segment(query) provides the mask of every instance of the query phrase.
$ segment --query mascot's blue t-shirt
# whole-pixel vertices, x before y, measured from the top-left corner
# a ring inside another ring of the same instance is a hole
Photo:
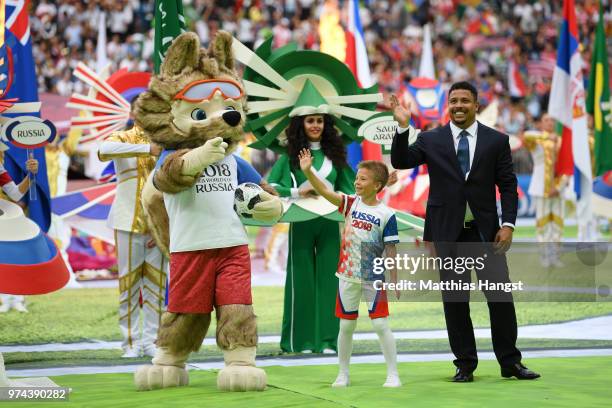
[[[235,188],[240,184],[247,182],[260,183],[261,177],[253,167],[243,159],[234,155],[230,155],[204,169],[199,179],[191,188],[175,194],[164,193],[164,202],[169,217],[170,231],[170,252],[181,252],[217,248],[222,248],[248,244],[248,240],[245,230],[239,217],[233,209]],[[156,166],[156,170],[160,168],[167,156],[174,151],[168,150],[163,152]]]

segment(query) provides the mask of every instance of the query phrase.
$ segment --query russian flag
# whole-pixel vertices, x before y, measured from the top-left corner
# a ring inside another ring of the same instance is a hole
[[[69,279],[69,272],[64,261],[55,244],[33,221],[25,217],[22,210],[17,204],[4,200],[0,200],[0,293],[19,295],[29,295],[49,293],[65,286]]]
[[[363,30],[360,19],[359,12],[359,4],[357,0],[350,0],[348,14],[348,29],[345,34],[346,38],[346,63],[349,67],[357,79],[359,86],[363,88],[368,88],[373,85],[369,65],[369,63]]]
[[[585,92],[582,71],[583,63],[578,49],[579,41],[574,2],[573,0],[564,0],[563,19],[560,31],[558,43],[557,60],[553,76],[548,113],[563,125],[562,140],[556,167],[557,174],[574,175],[574,186],[578,200],[590,201],[592,186],[592,175],[585,100]]]
[[[509,92],[511,97],[521,98],[526,96],[527,92],[527,88],[523,80],[520,72],[518,68],[518,64],[513,60],[510,60],[508,68],[508,84]]]
[[[116,183],[108,183],[71,192],[64,195],[56,197],[52,199],[52,207],[53,213],[63,218],[67,218],[73,215],[78,215],[82,217],[94,220],[107,220],[114,198],[116,190]]]
[[[606,218],[612,218],[612,171],[609,171],[596,178],[593,184],[593,212],[596,214]]]
[[[359,2],[356,0],[349,0],[348,5],[348,28],[345,32],[346,46],[346,51],[345,62],[348,66],[357,80],[359,86],[363,88],[370,88],[373,84],[369,64],[363,29],[361,23],[359,13]],[[355,142],[351,143],[348,147],[348,159],[349,165],[355,169],[358,163],[362,160],[382,160],[381,146],[364,140],[361,145]]]

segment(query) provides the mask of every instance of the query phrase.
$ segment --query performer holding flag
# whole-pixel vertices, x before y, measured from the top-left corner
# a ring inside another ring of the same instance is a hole
[[[7,198],[16,202],[22,198],[28,190],[30,186],[30,178],[26,177],[17,185],[3,166],[4,157],[4,153],[9,147],[0,141],[0,199]],[[12,308],[17,311],[22,312],[27,312],[25,305],[25,300],[23,295],[16,295],[0,294],[0,313],[8,312]],[[26,170],[35,175],[38,171],[38,161],[31,156],[26,162]]]
[[[33,58],[28,13],[30,0],[6,0],[5,15],[6,21],[0,21],[0,31],[4,32],[4,39],[5,43],[0,45],[5,47],[6,62],[0,67],[9,79],[1,91],[4,100],[16,98],[20,102],[38,102],[37,83]],[[36,222],[44,232],[48,231],[51,220],[49,187],[48,186],[44,147],[33,149],[33,158],[39,163],[35,186],[37,190],[36,200],[31,200],[28,194],[23,199],[28,209],[29,218]],[[25,150],[11,145],[6,153],[4,166],[13,179],[22,179],[27,173],[28,154]],[[38,116],[38,112],[31,113]]]

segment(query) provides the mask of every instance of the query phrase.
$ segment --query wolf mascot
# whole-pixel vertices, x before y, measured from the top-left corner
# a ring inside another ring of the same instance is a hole
[[[141,95],[135,105],[135,121],[153,142],[162,146],[164,150],[144,189],[143,200],[156,241],[170,254],[170,272],[168,311],[162,317],[157,340],[158,350],[150,365],[141,367],[135,373],[136,388],[142,390],[188,385],[188,378],[185,363],[190,353],[199,349],[209,326],[212,309],[216,311],[217,325],[216,340],[224,355],[225,367],[218,374],[217,385],[220,390],[235,391],[262,390],[266,387],[266,373],[255,366],[257,336],[255,315],[252,309],[250,263],[246,232],[233,208],[235,186],[244,182],[262,183],[261,178],[249,164],[232,153],[243,137],[245,95],[239,78],[234,69],[234,60],[231,49],[232,36],[219,31],[208,50],[201,49],[198,37],[192,33],[184,33],[173,42],[160,69],[160,74],[152,78],[148,91]],[[259,221],[275,222],[283,214],[280,199],[264,191],[260,193],[261,202],[255,206],[253,217]]]

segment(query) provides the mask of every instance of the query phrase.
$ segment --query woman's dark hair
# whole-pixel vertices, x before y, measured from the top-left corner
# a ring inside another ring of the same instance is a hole
[[[332,161],[334,167],[343,167],[347,165],[346,152],[345,147],[342,140],[334,126],[334,121],[331,115],[323,114],[324,126],[321,139],[321,149],[324,155]],[[291,167],[299,169],[299,161],[298,154],[304,148],[308,149],[310,146],[304,127],[304,120],[305,116],[294,116],[291,121],[286,131],[288,140],[287,151],[290,161]]]

